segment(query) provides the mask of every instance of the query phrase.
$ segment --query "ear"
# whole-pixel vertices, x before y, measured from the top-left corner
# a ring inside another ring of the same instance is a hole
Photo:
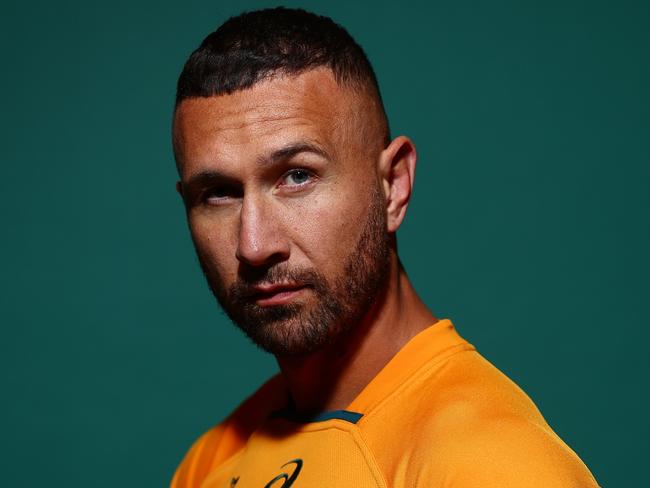
[[[180,198],[184,198],[182,185],[181,181],[177,181],[175,185],[175,186],[177,193],[182,197]]]
[[[395,233],[403,221],[413,188],[417,154],[413,143],[408,137],[398,136],[381,153],[379,159],[379,173],[387,204],[386,210],[387,214],[387,230]]]

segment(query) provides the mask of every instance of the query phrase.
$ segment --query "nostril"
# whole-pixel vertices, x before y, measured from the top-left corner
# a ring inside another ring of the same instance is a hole
[[[236,254],[236,257],[241,264],[248,267],[255,268],[267,267],[278,263],[288,259],[288,253],[277,250],[266,249],[246,250],[239,248]]]

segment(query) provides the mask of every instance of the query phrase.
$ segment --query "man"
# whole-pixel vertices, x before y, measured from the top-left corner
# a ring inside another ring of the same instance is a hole
[[[173,127],[174,149],[181,179],[176,186],[184,201],[192,237],[208,284],[229,317],[258,345],[276,356],[281,373],[266,383],[224,421],[197,440],[177,470],[171,487],[483,487],[593,487],[598,485],[580,459],[553,433],[529,398],[458,335],[450,321],[436,319],[415,292],[398,258],[395,234],[403,221],[413,186],[417,151],[406,136],[391,138],[376,79],[365,54],[344,29],[327,19],[303,11],[279,8],[252,12],[231,19],[207,37],[188,60],[179,79]]]

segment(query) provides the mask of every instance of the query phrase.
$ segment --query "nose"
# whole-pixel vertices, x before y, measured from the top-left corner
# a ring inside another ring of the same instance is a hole
[[[254,267],[266,266],[289,259],[289,246],[286,238],[281,231],[282,227],[279,217],[275,215],[269,203],[264,201],[262,197],[258,197],[251,195],[246,195],[243,200],[241,209],[239,235],[236,257],[242,263]]]

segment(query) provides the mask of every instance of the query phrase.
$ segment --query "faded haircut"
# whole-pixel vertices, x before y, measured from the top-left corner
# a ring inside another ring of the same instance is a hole
[[[374,98],[379,111],[380,123],[385,129],[385,140],[390,141],[388,123],[375,74],[366,54],[347,31],[328,17],[317,15],[304,10],[279,7],[242,13],[229,19],[203,40],[201,44],[189,57],[178,80],[175,104],[175,109],[184,99],[224,95],[249,88],[258,82],[280,74],[296,75],[320,67],[326,67],[330,69],[339,85],[351,87]]]

